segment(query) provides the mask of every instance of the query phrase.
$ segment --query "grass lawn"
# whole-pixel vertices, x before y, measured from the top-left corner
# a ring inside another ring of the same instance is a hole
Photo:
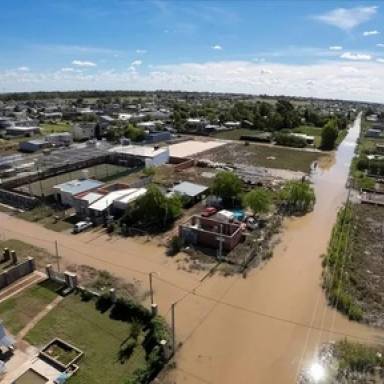
[[[131,325],[125,322],[111,319],[108,311],[104,313],[97,311],[94,300],[82,301],[79,295],[72,294],[64,299],[61,303],[36,325],[26,336],[26,340],[37,347],[41,347],[55,337],[59,337],[84,351],[85,355],[79,363],[80,368],[77,374],[70,380],[70,384],[114,384],[123,383],[136,369],[141,367],[145,361],[145,349],[139,344],[127,360],[123,361],[119,355],[121,347],[130,335]],[[138,340],[143,340],[141,335]]]
[[[30,320],[46,307],[49,303],[53,301],[57,295],[52,288],[55,286],[49,282],[44,282],[31,287],[1,303],[0,304],[0,317],[3,321],[6,328],[14,335],[15,335],[27,325]]]
[[[72,131],[72,128],[70,124],[66,122],[60,122],[56,123],[44,123],[40,124],[40,128],[42,133],[45,134],[55,133],[70,132]]]
[[[271,168],[284,169],[296,171],[309,172],[310,168],[310,164],[325,155],[320,152],[314,152],[284,148],[267,145],[250,144],[248,145],[234,143],[219,147],[204,155],[204,158],[208,158],[214,161],[225,162],[234,164],[239,163],[249,165]]]

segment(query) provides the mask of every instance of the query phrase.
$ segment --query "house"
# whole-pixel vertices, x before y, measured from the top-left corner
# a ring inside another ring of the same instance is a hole
[[[147,133],[145,139],[146,143],[150,144],[159,143],[157,142],[167,141],[171,139],[171,135],[169,131],[153,131]]]
[[[375,152],[379,154],[384,154],[384,145],[382,144],[376,144],[376,150]]]
[[[371,129],[373,128],[369,129],[368,129],[365,135],[366,137],[370,137],[375,138],[380,137],[382,133],[382,131],[377,129]]]
[[[98,200],[102,198],[105,194],[98,190],[93,190],[95,191],[86,191],[78,194],[74,197],[73,202],[73,208],[75,208],[76,212],[79,217],[88,218],[89,218],[90,214],[89,210],[89,206],[96,202]]]
[[[372,115],[367,115],[366,118],[367,121],[374,122],[378,121],[378,117],[377,114],[370,114]]]
[[[237,121],[228,121],[224,123],[224,126],[231,129],[237,129],[241,127],[241,122]]]
[[[58,121],[62,120],[63,116],[64,115],[60,112],[41,112],[39,116],[41,121]]]
[[[298,137],[304,139],[308,145],[313,145],[316,137],[308,135],[299,133],[291,133],[292,136]]]
[[[187,222],[179,226],[179,235],[183,240],[185,242],[195,245],[213,248],[220,250],[231,251],[242,240],[243,236],[242,230],[240,224],[229,223],[225,223],[209,218],[201,217],[194,215]]]
[[[121,215],[126,209],[126,208],[141,196],[143,196],[146,192],[146,188],[129,188],[125,189],[121,189],[109,192],[100,198],[96,200],[88,207],[89,217],[93,222],[99,224],[103,222],[111,215]]]
[[[12,125],[14,126],[7,127],[6,130],[6,134],[10,136],[32,136],[40,132],[40,128],[37,126],[32,126],[16,125]]]
[[[74,140],[87,140],[95,138],[96,132],[96,123],[75,123],[73,127],[73,136]]]
[[[144,122],[140,122],[136,124],[138,128],[140,128],[146,130],[152,131],[156,130],[158,126],[163,125],[164,123],[160,121],[148,121]]]
[[[185,127],[187,130],[196,131],[202,131],[205,127],[207,125],[207,121],[203,119],[197,118],[188,118],[186,121]]]
[[[128,145],[126,146],[122,145],[120,146],[116,146],[110,149],[109,152],[115,153],[120,160],[132,166],[138,166],[143,165],[147,167],[153,166],[157,166],[165,164],[169,162],[169,147],[164,147],[160,148],[155,146],[150,146]]]
[[[132,114],[124,113],[119,113],[117,119],[118,117],[118,120],[124,121],[128,121],[132,118]]]
[[[44,140],[40,139],[35,139],[37,140],[30,140],[22,142],[19,143],[19,150],[23,152],[25,152],[32,153],[43,149],[49,147],[50,144]]]
[[[45,141],[51,145],[56,147],[67,146],[71,145],[73,142],[73,135],[69,132],[63,132],[59,133],[53,133],[46,136],[45,137]]]
[[[76,179],[78,180],[73,180],[54,186],[53,189],[56,199],[63,205],[71,206],[72,207],[76,207],[76,202],[75,196],[83,192],[90,191],[99,188],[104,185],[104,183],[96,180],[90,179]]]
[[[193,204],[203,199],[204,196],[208,189],[206,186],[193,183],[186,181],[185,181],[173,187],[171,191],[171,194],[179,193],[184,199],[186,199],[187,203]]]

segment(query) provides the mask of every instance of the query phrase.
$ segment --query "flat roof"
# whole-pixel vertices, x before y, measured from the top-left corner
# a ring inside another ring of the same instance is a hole
[[[195,197],[205,192],[208,188],[207,186],[196,184],[186,181],[185,181],[172,188],[173,192],[175,192],[191,197]]]
[[[71,181],[54,186],[53,188],[72,195],[75,195],[85,191],[97,188],[102,186],[104,183],[97,180],[91,179],[85,179],[83,180],[77,179],[75,180],[71,180]]]
[[[154,147],[148,146],[129,145],[123,146],[125,145],[119,145],[121,146],[116,146],[110,149],[109,151],[111,152],[130,155],[135,156],[141,157],[152,158],[160,154],[164,153],[168,151],[168,147],[164,147],[155,149]]]

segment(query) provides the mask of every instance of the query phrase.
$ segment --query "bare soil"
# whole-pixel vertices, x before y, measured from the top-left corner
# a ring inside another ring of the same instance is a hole
[[[208,152],[204,153],[203,158],[214,161],[235,164],[240,164],[272,168],[284,169],[308,173],[313,162],[320,159],[324,154],[319,152],[284,148],[268,145],[249,144],[249,145],[236,143],[216,148]]]

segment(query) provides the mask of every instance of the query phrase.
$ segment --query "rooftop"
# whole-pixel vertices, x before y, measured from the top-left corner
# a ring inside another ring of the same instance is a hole
[[[75,195],[85,191],[97,188],[102,186],[104,183],[97,180],[89,179],[85,179],[83,180],[74,180],[61,184],[54,186],[53,188],[60,191],[60,192],[64,192],[68,193],[72,195]]]
[[[135,156],[141,157],[152,158],[169,150],[167,147],[159,148],[155,149],[154,147],[149,146],[145,146],[129,145],[125,146],[119,145],[121,146],[116,146],[110,149],[109,151],[111,152],[130,155]]]
[[[195,197],[205,192],[208,188],[207,186],[192,183],[190,182],[185,181],[175,186],[172,191],[175,192],[185,195],[189,197]]]
[[[99,199],[94,202],[89,208],[96,211],[103,211],[112,205],[114,201],[118,201],[124,204],[128,204],[136,199],[141,195],[145,194],[146,190],[145,188],[129,188],[127,189],[119,190],[111,192]]]

